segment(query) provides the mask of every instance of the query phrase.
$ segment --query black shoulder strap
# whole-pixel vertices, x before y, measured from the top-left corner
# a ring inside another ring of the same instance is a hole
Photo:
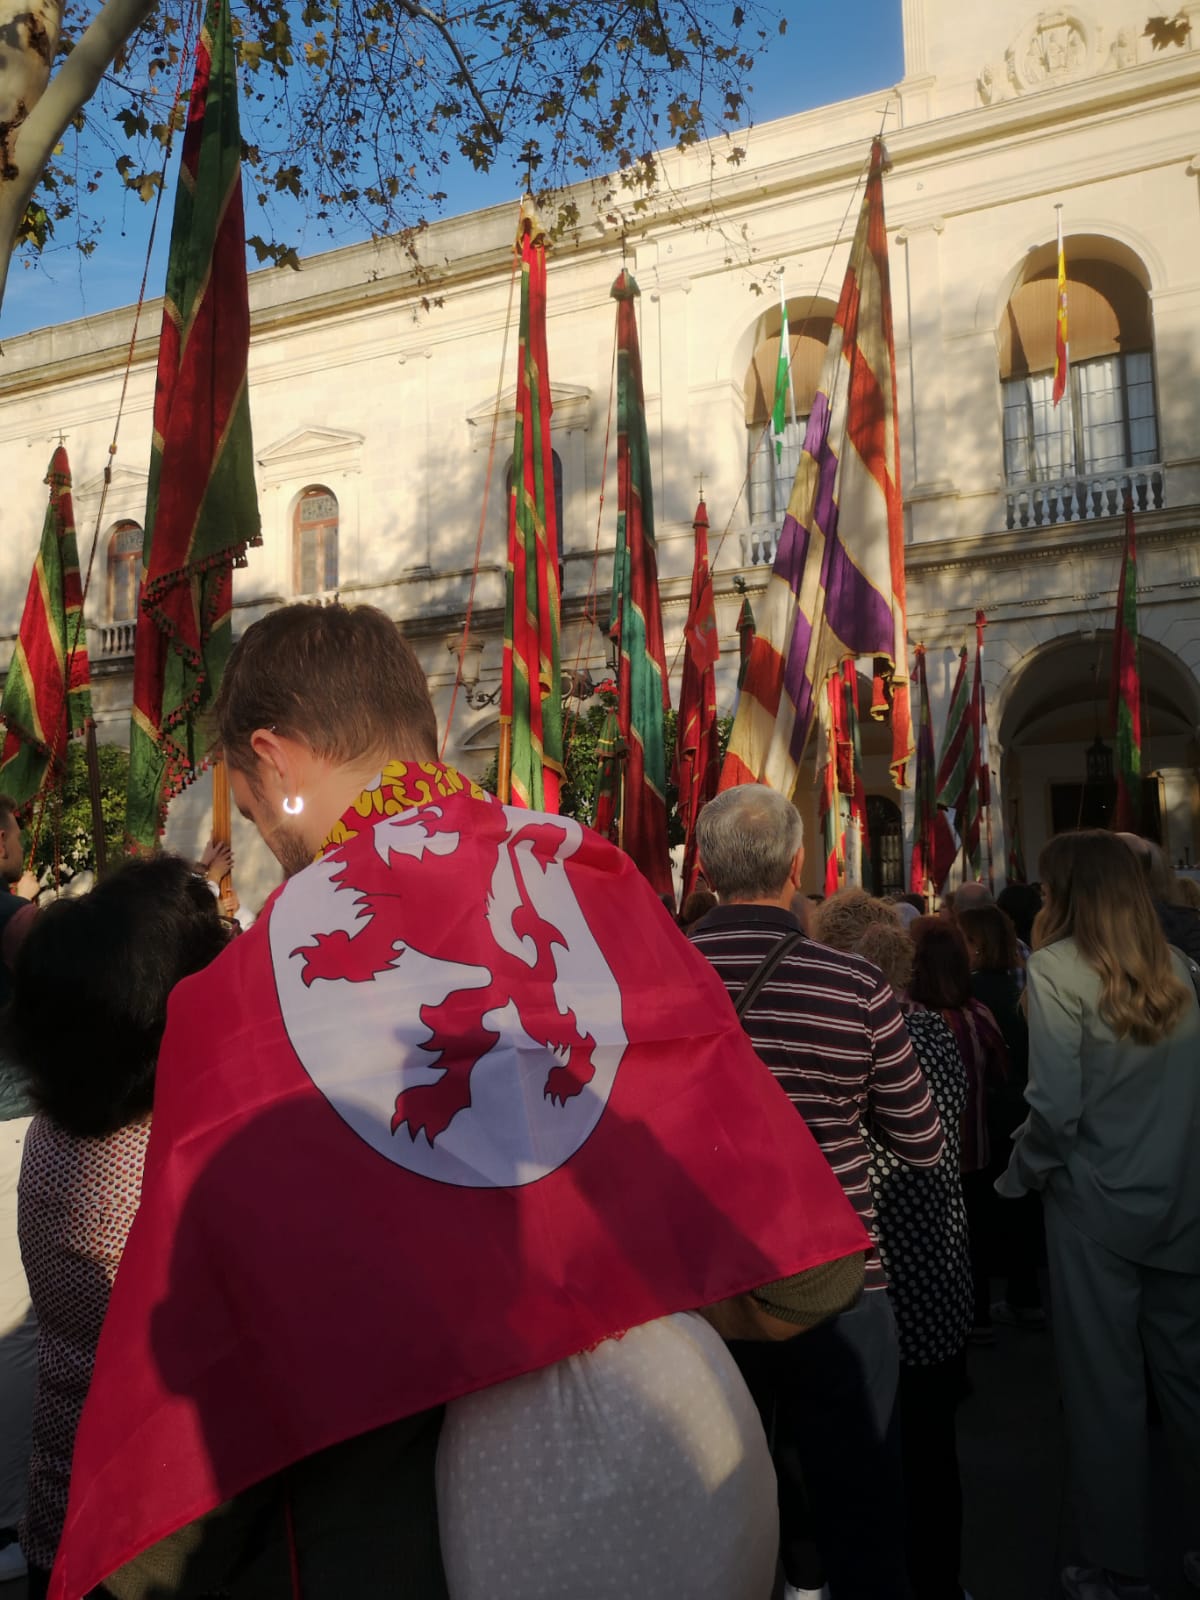
[[[775,970],[783,960],[806,936],[798,929],[784,935],[771,949],[751,976],[735,1002],[735,1010],[738,1016],[743,1017]]]

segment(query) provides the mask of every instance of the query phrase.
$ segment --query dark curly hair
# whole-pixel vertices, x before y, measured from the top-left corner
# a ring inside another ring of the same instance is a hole
[[[36,917],[14,963],[13,995],[3,1027],[5,1052],[25,1078],[31,1100],[65,1130],[82,1137],[98,1137],[116,1131],[148,1113],[152,1105],[157,1056],[165,1026],[168,995],[177,982],[212,962],[229,937],[210,889],[186,862],[170,855],[125,863],[80,899],[57,901]]]
[[[908,931],[914,945],[914,965],[909,987],[909,996],[914,1002],[931,1010],[960,1010],[969,1005],[971,999],[969,954],[963,936],[952,921],[934,916],[915,918]]]

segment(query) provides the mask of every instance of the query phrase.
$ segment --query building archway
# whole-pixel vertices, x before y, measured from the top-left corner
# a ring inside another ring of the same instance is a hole
[[[1103,761],[1088,762],[1089,752],[1096,756],[1096,739],[1112,753],[1108,707],[1113,635],[1108,630],[1067,635],[1035,650],[1014,670],[1006,684],[998,725],[1006,832],[1017,832],[1025,864],[1032,877],[1041,847],[1056,832],[1079,826],[1104,826],[1110,821],[1113,788],[1102,776]],[[1197,860],[1197,814],[1200,809],[1200,685],[1186,665],[1162,646],[1144,637],[1141,642],[1144,804],[1143,831],[1163,844],[1174,862],[1193,866]]]

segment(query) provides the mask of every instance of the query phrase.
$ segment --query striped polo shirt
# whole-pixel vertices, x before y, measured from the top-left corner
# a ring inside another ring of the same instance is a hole
[[[940,1123],[894,994],[878,969],[862,958],[837,952],[805,937],[778,966],[742,1020],[757,1054],[769,1066],[808,1126],[873,1239],[877,1236],[864,1125],[885,1149],[912,1166],[932,1167],[939,1161],[944,1143]],[[712,909],[688,935],[715,968],[734,1002],[774,944],[799,926],[790,912],[768,905],[728,904]],[[886,1278],[876,1249],[867,1261],[867,1289],[887,1288]]]

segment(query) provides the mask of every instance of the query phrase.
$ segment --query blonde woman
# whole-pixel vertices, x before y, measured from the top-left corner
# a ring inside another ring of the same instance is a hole
[[[1055,1333],[1083,1564],[1063,1571],[1063,1589],[1077,1600],[1148,1600],[1146,1366],[1183,1465],[1200,1482],[1200,1105],[1200,1015],[1186,960],[1166,943],[1141,869],[1129,850],[1110,833],[1080,832],[1054,838],[1040,856],[1039,872],[1047,899],[1036,923],[1028,974],[1030,1046],[1029,1111],[997,1189],[1009,1197],[1040,1189],[1044,1199]]]

